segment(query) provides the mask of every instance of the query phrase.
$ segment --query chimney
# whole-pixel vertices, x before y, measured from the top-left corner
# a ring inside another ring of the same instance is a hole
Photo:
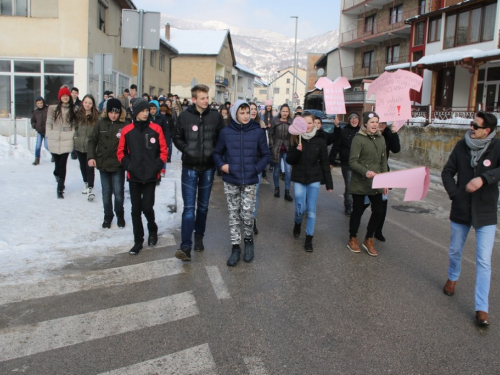
[[[165,39],[169,41],[170,41],[170,25],[171,24],[167,23],[165,25]]]

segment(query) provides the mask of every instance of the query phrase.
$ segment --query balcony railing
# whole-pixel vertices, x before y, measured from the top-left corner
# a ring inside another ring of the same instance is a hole
[[[365,0],[344,0],[343,3],[343,8],[341,9],[345,10],[353,7],[364,2]]]
[[[476,113],[479,108],[467,107],[439,107],[433,108],[430,106],[412,106],[412,118],[407,122],[414,124],[418,124],[427,125],[431,123],[433,124],[446,125],[462,125],[466,126],[470,124],[470,121],[474,119]],[[500,120],[500,107],[486,107],[486,112],[493,114]]]
[[[366,96],[367,92],[365,91],[344,91],[344,98],[346,103],[374,103],[376,99],[367,99]]]
[[[215,78],[215,83],[221,85],[228,86],[229,82],[228,79],[222,76],[218,75],[216,75]]]
[[[420,8],[418,7],[407,10],[405,10],[401,13],[390,15],[391,14],[382,17],[382,14],[388,14],[388,11],[380,12],[375,15],[375,22],[365,24],[365,18],[357,19],[358,23],[356,28],[352,30],[341,33],[340,41],[341,45],[358,41],[383,34],[390,31],[400,29],[406,26],[404,22],[407,19],[419,14]]]
[[[392,64],[388,64],[385,60],[379,60],[373,61],[365,66],[362,62],[357,63],[353,66],[341,67],[342,76],[351,79],[361,78],[368,77],[376,76],[382,74],[385,70],[386,66],[394,65],[408,62],[408,56],[399,56],[398,61],[394,61]]]

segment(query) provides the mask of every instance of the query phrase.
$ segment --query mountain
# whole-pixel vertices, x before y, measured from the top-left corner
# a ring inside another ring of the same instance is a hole
[[[261,29],[254,30],[244,29],[238,27],[230,26],[222,22],[212,21],[200,22],[177,17],[166,14],[162,14],[161,19],[161,24],[170,23],[172,28],[191,30],[214,30],[229,29],[237,62],[243,64],[257,73],[264,78],[269,77],[274,73],[279,70],[293,65],[294,39],[278,33]],[[338,45],[339,35],[338,30],[334,30],[321,35],[301,40],[297,40],[298,62],[298,66],[305,69],[307,64],[307,53],[324,53],[332,49]]]

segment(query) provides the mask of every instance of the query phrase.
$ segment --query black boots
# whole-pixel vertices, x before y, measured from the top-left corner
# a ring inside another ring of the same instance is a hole
[[[241,250],[239,245],[233,245],[232,250],[231,256],[229,258],[227,262],[227,265],[233,267],[237,265],[240,259]],[[253,247],[253,242],[252,244],[252,249]]]
[[[312,242],[313,236],[306,235],[306,237],[304,247],[306,252],[311,252],[313,251],[313,247]]]
[[[279,187],[278,187],[274,189],[274,197],[275,197],[279,198],[280,196],[280,191]]]
[[[138,255],[139,253],[143,248],[143,247],[142,243],[135,243],[133,247],[129,250],[129,254],[132,255]]]
[[[149,232],[148,241],[148,246],[150,247],[155,247],[158,241],[158,237],[157,232]]]
[[[296,239],[297,238],[300,236],[301,230],[301,224],[295,223],[293,231],[293,235]]]
[[[185,247],[176,251],[175,256],[176,258],[181,260],[184,261],[191,261],[191,251],[189,248]]]
[[[267,171],[264,169],[262,173],[262,178],[267,179]]]
[[[57,198],[60,199],[64,199],[64,191],[61,190],[57,190]]]
[[[203,236],[195,234],[195,238],[194,251],[196,251],[200,252],[204,250],[203,237]]]
[[[293,199],[290,194],[290,191],[289,190],[285,190],[284,199],[290,202],[294,201],[293,200]]]
[[[113,216],[105,216],[104,219],[102,226],[102,228],[108,228],[108,230],[111,226],[111,223],[113,219]]]
[[[252,261],[254,258],[254,247],[253,238],[248,238],[250,239],[245,238],[247,239],[244,239],[245,246],[244,253],[244,261],[248,263]]]
[[[35,161],[31,164],[34,165],[39,165],[40,163],[40,158],[35,158]]]
[[[125,223],[124,214],[122,211],[121,213],[117,213],[117,224],[119,228],[123,228],[125,227]]]
[[[253,231],[256,236],[258,234],[258,230],[256,224],[256,218],[254,218]]]

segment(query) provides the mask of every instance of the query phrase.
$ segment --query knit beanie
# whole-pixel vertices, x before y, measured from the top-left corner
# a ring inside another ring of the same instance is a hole
[[[149,111],[150,106],[149,102],[145,99],[141,97],[136,97],[138,98],[133,98],[131,102],[132,102],[132,108],[134,115],[136,115],[145,109],[148,109]]]
[[[368,112],[363,113],[363,125],[368,123],[369,120],[374,117],[380,118],[378,114],[376,112],[370,111]]]
[[[267,100],[265,100],[264,103],[265,106],[272,106],[273,104],[273,100],[269,99]]]
[[[115,112],[116,113],[121,113],[122,104],[121,104],[120,100],[113,98],[107,100],[106,109],[107,113]]]
[[[357,118],[358,120],[360,119],[359,115],[355,112],[353,112],[348,116],[348,120],[352,119],[353,118]]]
[[[61,101],[61,97],[64,95],[72,96],[71,95],[71,94],[70,90],[66,87],[62,87],[59,91],[58,96],[58,100]]]

